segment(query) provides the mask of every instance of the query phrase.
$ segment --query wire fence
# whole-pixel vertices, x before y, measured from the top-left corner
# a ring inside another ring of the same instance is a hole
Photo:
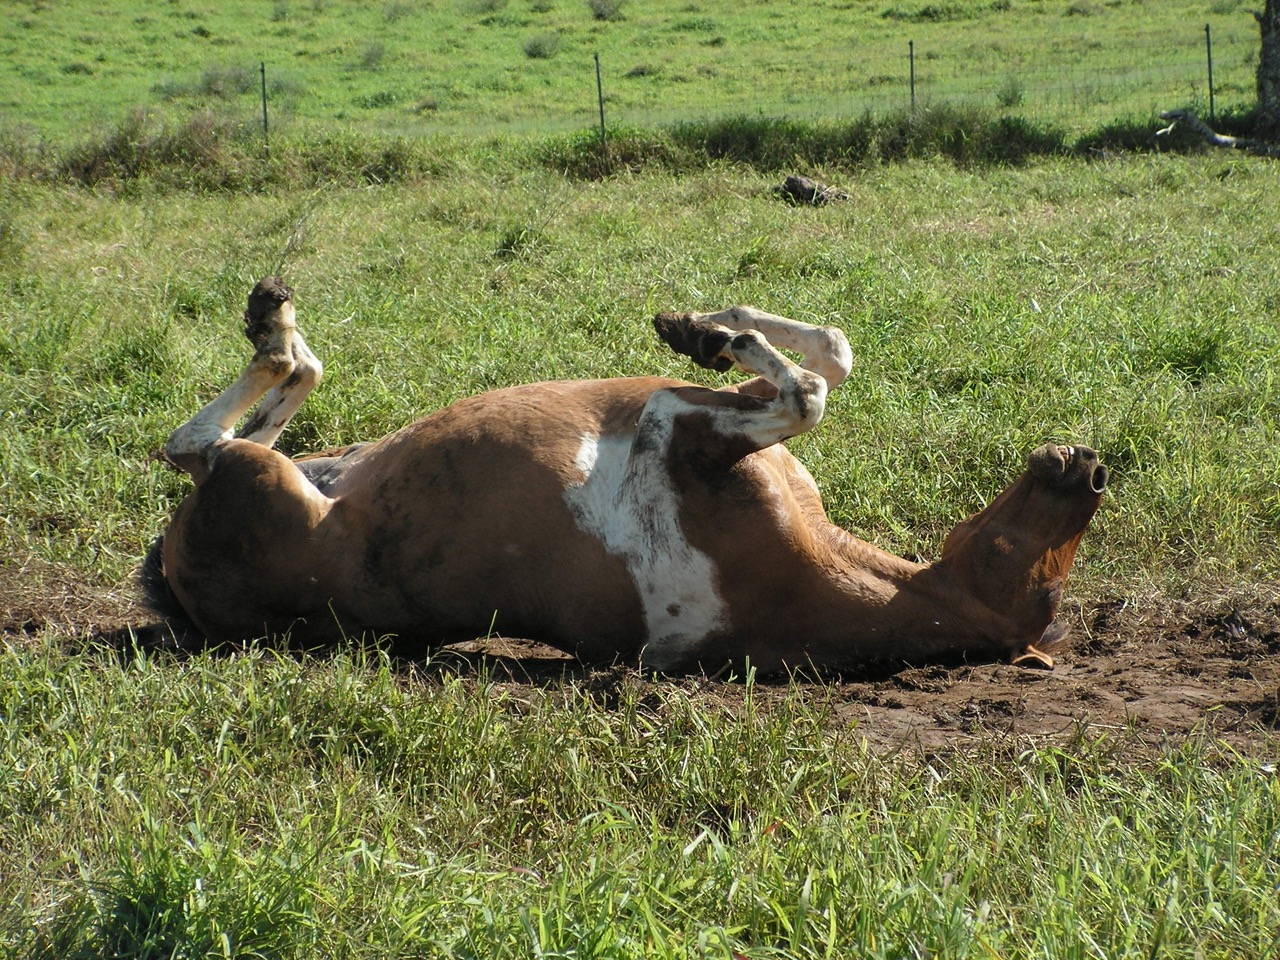
[[[902,42],[898,49],[853,52],[847,60],[782,60],[753,64],[753,75],[767,77],[765,86],[737,79],[732,69],[719,69],[714,61],[682,79],[681,100],[696,102],[691,107],[662,104],[659,92],[649,103],[631,87],[647,75],[643,68],[604,66],[600,104],[586,104],[563,121],[592,124],[598,106],[611,124],[645,125],[741,114],[802,118],[835,118],[946,104],[980,106],[1083,129],[1125,117],[1189,105],[1211,120],[1218,109],[1252,104],[1259,43],[1255,30],[1215,30],[1208,24],[1165,36],[1087,38],[1069,44],[1028,41],[1016,47],[970,45],[958,48]],[[538,125],[563,125],[544,115]],[[687,88],[692,83],[703,95]]]
[[[506,95],[479,113],[470,94],[456,109],[418,110],[410,120],[403,104],[413,97],[393,90],[357,99],[358,106],[386,117],[369,124],[411,135],[433,132],[552,132],[576,129],[656,126],[744,115],[802,119],[837,119],[947,105],[973,106],[1058,124],[1071,132],[1085,132],[1115,121],[1151,117],[1162,110],[1189,106],[1212,123],[1218,111],[1251,107],[1255,99],[1255,74],[1260,48],[1257,30],[1239,17],[1222,26],[1195,23],[1171,33],[1116,35],[1081,32],[1065,40],[1060,33],[991,41],[955,40],[951,42],[878,39],[840,59],[811,59],[802,51],[781,54],[774,48],[726,53],[710,47],[700,62],[622,61],[598,54],[582,64],[581,83],[559,81],[552,97],[530,102]],[[289,89],[291,78],[268,63],[236,74],[249,78],[236,87],[242,93],[262,91],[261,125],[266,137],[271,88]],[[520,66],[507,66],[507,78],[520,73]],[[739,69],[749,56],[750,70]]]

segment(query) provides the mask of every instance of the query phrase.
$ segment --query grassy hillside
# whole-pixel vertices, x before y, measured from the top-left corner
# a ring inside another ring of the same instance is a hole
[[[667,122],[724,113],[845,116],[909,105],[908,42],[914,42],[920,101],[958,97],[986,106],[1089,126],[1130,111],[1147,115],[1162,107],[1206,104],[1203,26],[1214,23],[1219,107],[1239,106],[1252,100],[1257,26],[1240,0],[955,0],[951,2],[836,0],[734,4],[716,0],[460,0],[349,2],[334,0],[232,0],[223,4],[46,2],[10,3],[0,30],[0,126],[25,129],[57,142],[75,141],[140,106],[175,118],[209,106],[251,127],[259,122],[260,63],[266,64],[271,117],[278,128],[340,128],[410,134],[505,129],[544,130],[590,126],[597,121],[593,55],[600,57],[611,123]]]

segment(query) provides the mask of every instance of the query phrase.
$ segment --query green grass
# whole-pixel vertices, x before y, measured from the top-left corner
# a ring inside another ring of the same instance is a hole
[[[1151,144],[1146,111],[1073,92],[1068,118],[1035,119],[1043,84],[1022,66],[966,105],[811,122],[743,116],[743,95],[791,105],[853,82],[902,95],[883,60],[914,37],[923,80],[959,56],[977,72],[1048,45],[1081,72],[1115,70],[1113,40],[1198,32],[1204,19],[1250,20],[1240,4],[1074,3],[602,4],[547,0],[361,4],[316,0],[219,6],[24,4],[0,24],[0,598],[7,617],[37,610],[44,625],[5,633],[0,651],[0,957],[915,958],[1262,958],[1277,955],[1280,820],[1274,737],[1238,756],[1206,737],[1162,744],[1091,730],[1042,749],[1009,739],[961,754],[878,756],[820,686],[646,682],[623,670],[575,681],[511,684],[435,662],[404,669],[364,650],[296,660],[263,650],[182,660],[93,648],[82,635],[126,606],[137,561],[189,484],[146,457],[246,362],[238,318],[253,281],[278,270],[295,286],[301,321],[328,374],[281,442],[288,453],[375,436],[476,390],[547,378],[692,372],[650,335],[650,313],[744,303],[845,328],[858,361],[817,431],[791,444],[819,480],[834,520],[891,551],[935,557],[946,529],[996,494],[1045,438],[1093,444],[1112,468],[1112,490],[1086,538],[1069,588],[1077,600],[1275,597],[1280,534],[1274,170],[1239,155],[1128,153],[1118,147]],[[592,120],[592,50],[602,51],[614,125],[607,171],[591,133],[412,140],[378,135]],[[770,188],[793,169],[836,183],[851,199],[819,210],[784,206]],[[267,59],[277,134],[266,158],[251,126],[257,61]],[[1248,47],[1224,40],[1220,76],[1247,102]],[[616,123],[654,108],[667,119],[723,112],[730,117],[657,128]]]
[[[779,688],[745,686],[732,704],[710,701],[692,684],[657,684],[606,674],[586,686],[510,686],[481,675],[462,680],[440,665],[405,674],[362,654],[301,662],[259,651],[178,662],[38,646],[0,651],[0,811],[0,955],[11,957],[545,957],[568,958],[733,957],[1267,957],[1276,951],[1280,779],[1197,739],[1144,761],[1125,757],[1123,736],[1020,753],[1010,743],[969,756],[885,758],[870,753],[854,726],[834,727],[828,703]]]
[[[345,129],[386,134],[574,129],[592,124],[597,114],[594,56],[599,53],[609,122],[621,125],[665,123],[738,113],[840,117],[909,106],[908,42],[914,43],[919,103],[957,101],[1088,129],[1117,115],[1207,104],[1203,24],[1214,26],[1217,106],[1236,109],[1252,100],[1258,39],[1247,5],[1224,2],[1067,2],[1063,0],[1015,0],[775,2],[743,5],[714,0],[650,0],[626,4],[564,0],[441,0],[431,3],[288,0],[193,5],[187,2],[49,3],[13,3],[0,31],[0,127],[28,130],[55,143],[72,142],[140,107],[176,120],[210,107],[251,131],[260,124],[261,64],[265,63],[271,122],[276,131]]]
[[[645,318],[661,308],[708,309],[743,301],[802,318],[840,323],[859,358],[852,381],[836,393],[820,430],[792,444],[818,477],[835,520],[893,551],[934,556],[946,529],[994,495],[1019,469],[1028,450],[1048,437],[1095,445],[1114,469],[1114,489],[1085,541],[1074,589],[1085,599],[1267,585],[1280,573],[1276,353],[1271,227],[1278,213],[1268,167],[1234,156],[1135,156],[1101,163],[1054,158],[1020,167],[958,167],[935,161],[827,173],[852,199],[821,210],[794,210],[771,197],[771,176],[721,164],[675,177],[660,170],[586,183],[523,165],[524,147],[450,160],[452,172],[385,188],[335,186],[264,194],[154,193],[142,182],[123,197],[26,183],[5,186],[0,347],[5,555],[69,565],[104,584],[123,583],[185,484],[145,459],[176,426],[235,376],[247,357],[236,319],[255,278],[280,269],[296,287],[302,321],[329,374],[282,440],[289,452],[377,436],[424,412],[481,389],[546,378],[691,371],[650,336]]]

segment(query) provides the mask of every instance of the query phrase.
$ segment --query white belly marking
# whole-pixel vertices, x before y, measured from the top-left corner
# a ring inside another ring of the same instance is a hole
[[[677,494],[663,464],[663,450],[646,450],[632,457],[632,436],[584,437],[575,461],[585,475],[582,483],[568,488],[563,495],[580,529],[598,539],[609,553],[623,557],[637,588],[644,613],[647,642],[641,657],[646,665],[659,670],[680,663],[705,637],[728,626],[725,606],[717,590],[715,566],[710,557],[690,545],[679,527]]]

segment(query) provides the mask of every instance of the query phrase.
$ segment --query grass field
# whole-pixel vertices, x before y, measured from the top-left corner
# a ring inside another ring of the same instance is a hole
[[[1091,724],[1089,700],[1072,706],[1078,725],[1043,737],[989,724],[942,748],[886,740],[844,682],[655,680],[623,667],[506,674],[502,664],[454,653],[410,666],[363,648],[293,657],[262,647],[181,655],[92,642],[98,628],[141,623],[132,571],[188,484],[147,455],[238,372],[249,354],[238,323],[247,290],[264,273],[284,274],[327,376],[281,440],[286,453],[377,436],[428,410],[483,389],[549,378],[668,373],[720,384],[659,347],[646,320],[654,311],[748,304],[844,328],[858,360],[817,431],[791,444],[819,481],[833,520],[893,552],[936,557],[944,532],[999,491],[1045,438],[1092,444],[1112,470],[1110,491],[1084,542],[1069,588],[1072,609],[1164,610],[1191,600],[1280,619],[1278,190],[1273,165],[1228,153],[1045,149],[992,164],[991,136],[1036,131],[955,114],[907,149],[815,150],[823,130],[730,124],[720,134],[774,138],[735,153],[644,129],[621,137],[612,176],[590,176],[586,136],[386,139],[367,130],[429,128],[409,91],[382,105],[352,107],[447,52],[455,84],[429,113],[443,125],[491,125],[498,81],[513,123],[532,88],[567,99],[564,63],[599,41],[609,57],[668,62],[644,77],[673,106],[692,103],[680,58],[796,49],[820,63],[818,30],[778,33],[791,5],[627,4],[621,20],[594,21],[586,4],[311,3],[219,7],[22,5],[0,27],[3,123],[37,129],[50,144],[0,156],[0,476],[0,958],[531,958],[1273,958],[1280,952],[1280,794],[1274,662],[1280,635],[1239,618],[1213,628],[1253,634],[1255,654],[1223,642],[1225,670],[1255,686],[1251,727],[1220,722],[1237,705],[1206,698],[1195,725]],[[1245,14],[1239,4],[1028,3],[988,4],[860,4],[805,8],[870,40],[899,26],[995,45],[1031,26],[1116,33]],[[162,149],[120,117],[137,102],[180,115],[228,97],[196,89],[228,64],[293,57],[290,116],[269,160],[199,116]],[[795,163],[851,195],[825,208],[786,207],[770,190]],[[1065,684],[1064,671],[1033,681],[1001,667],[1007,695],[1030,702]],[[552,57],[515,55],[531,25],[562,37]],[[1184,658],[1157,680],[1191,689],[1204,663]],[[965,671],[937,667],[920,699]],[[1083,664],[1105,646],[1094,637],[1070,657]]]
[[[950,524],[994,494],[1046,437],[1090,442],[1115,466],[1116,488],[1086,542],[1076,586],[1088,596],[1132,595],[1152,586],[1176,594],[1190,584],[1264,584],[1280,573],[1275,313],[1272,171],[1246,159],[1149,156],[1095,164],[1066,160],[966,171],[926,162],[857,171],[839,179],[852,199],[824,210],[795,210],[770,197],[766,175],[725,167],[675,178],[661,172],[588,183],[538,171],[464,172],[389,189],[339,188],[267,195],[110,195],[8,185],[2,362],[6,403],[6,539],[11,551],[87,567],[106,583],[122,582],[184,482],[146,463],[146,454],[245,362],[236,317],[255,278],[280,269],[297,288],[302,319],[330,373],[284,440],[290,450],[375,436],[459,396],[512,382],[571,376],[690,372],[649,335],[645,318],[663,308],[702,309],[746,301],[803,318],[837,321],[847,330],[859,359],[854,381],[833,396],[827,424],[795,444],[824,487],[835,519],[899,552],[931,555]]]
[[[486,387],[550,377],[689,371],[652,340],[644,318],[657,309],[752,302],[803,318],[839,321],[852,338],[859,365],[818,431],[794,445],[820,481],[835,519],[891,550],[934,556],[946,528],[995,493],[1044,437],[1092,442],[1113,468],[1112,492],[1088,534],[1072,584],[1078,601],[1214,595],[1275,599],[1278,475],[1273,171],[1245,158],[1153,156],[960,170],[940,160],[828,173],[853,195],[828,209],[790,209],[769,195],[770,176],[737,166],[579,181],[509,163],[491,149],[474,167],[395,186],[240,195],[132,190],[128,195],[6,183],[0,348],[5,578],[11,612],[74,581],[100,599],[127,595],[132,568],[186,483],[145,459],[171,428],[233,376],[247,356],[236,319],[249,284],[278,269],[296,285],[302,320],[328,374],[285,438],[288,451],[378,435],[422,411]],[[821,688],[719,689],[627,681],[500,685],[481,675],[406,674],[353,655],[301,663],[263,653],[187,660],[124,658],[69,641],[90,614],[47,613],[41,631],[8,635],[0,666],[6,773],[0,787],[4,951],[11,956],[646,956],[1267,957],[1276,949],[1276,786],[1273,739],[1263,736],[1241,755],[1209,739],[1136,745],[1122,732],[1040,751],[1010,741],[988,753],[884,759],[824,708]]]
[[[16,957],[887,958],[1263,958],[1275,956],[1280,919],[1276,890],[1280,781],[1273,771],[1198,739],[1136,759],[1117,741],[1095,739],[1036,751],[1007,743],[967,755],[881,757],[868,750],[857,729],[834,725],[821,697],[745,686],[732,706],[709,699],[698,685],[617,680],[585,686],[513,686],[432,669],[406,677],[361,656],[305,664],[263,653],[171,663],[141,658],[122,665],[38,647],[0,656],[0,703],[8,734],[0,777],[2,858],[0,952]]]
[[[165,4],[12,3],[0,29],[0,125],[23,128],[55,142],[75,140],[139,107],[173,118],[209,107],[251,128],[260,121],[260,65],[265,64],[271,122],[279,131],[329,129],[335,124],[362,131],[418,135],[443,131],[562,130],[591,125],[597,114],[594,56],[599,54],[608,116],[613,124],[668,122],[728,113],[842,116],[907,107],[910,101],[908,43],[914,44],[920,102],[956,98],[1020,114],[1042,115],[1081,129],[1127,114],[1184,106],[1208,107],[1203,26],[1211,22],[1215,38],[1215,88],[1220,109],[1251,101],[1258,28],[1242,0],[1163,2],[1136,0],[1012,0],[777,2],[733,5],[717,0],[464,0],[348,2],[333,0],[239,0],[207,6],[174,0]]]

